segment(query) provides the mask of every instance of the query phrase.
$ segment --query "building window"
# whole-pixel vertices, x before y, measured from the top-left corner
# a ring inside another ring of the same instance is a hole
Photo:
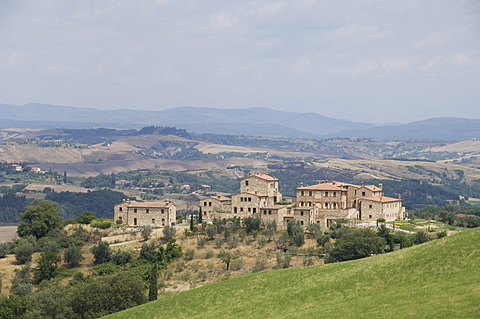
[[[266,210],[263,211],[264,215],[268,214],[267,213]]]
[[[137,209],[135,207],[134,212],[135,213],[137,213]]]
[[[337,207],[337,203],[333,203],[333,208],[336,209]]]
[[[303,210],[302,212],[301,210],[300,215],[303,216],[304,214]]]
[[[257,213],[256,212],[256,208],[253,208],[253,214]]]
[[[304,221],[302,219],[300,222],[301,225],[304,225]]]
[[[372,215],[369,215],[370,220],[372,217]]]
[[[366,193],[364,192],[362,192],[362,196],[366,196]]]
[[[325,193],[325,197],[328,197],[329,195],[328,191],[326,192]]]
[[[234,213],[237,213],[237,207],[234,207]]]
[[[212,206],[212,202],[209,202],[209,206]]]
[[[162,219],[162,224],[164,227],[165,223],[165,219]]]
[[[119,207],[119,208],[120,213],[123,209],[122,207]]]
[[[134,226],[138,225],[137,224],[137,218],[134,218],[133,223],[134,221]]]
[[[251,212],[251,208],[249,206],[248,208],[248,212]]]
[[[371,205],[370,203],[369,208],[372,209],[372,204]]]
[[[121,221],[122,220],[122,216],[120,216],[117,218]]]
[[[309,191],[309,196],[312,196],[313,194],[313,192],[311,191]]]
[[[155,224],[156,220],[154,219],[152,219],[152,223]]]
[[[328,209],[328,203],[325,203],[325,208]]]
[[[252,198],[248,198],[248,202],[251,202],[252,200]]]
[[[204,202],[204,206],[207,206],[207,202]]]
[[[337,195],[337,193],[335,192],[333,192],[333,196],[336,197]]]
[[[270,216],[272,213],[272,211],[270,210],[268,212]]]
[[[245,181],[245,186],[249,186],[249,181],[247,181],[249,180]]]
[[[146,212],[147,213],[149,213],[149,209],[147,207]]]
[[[304,196],[304,191],[301,191],[301,196]]]
[[[240,207],[240,212],[243,212],[244,211],[243,207]]]

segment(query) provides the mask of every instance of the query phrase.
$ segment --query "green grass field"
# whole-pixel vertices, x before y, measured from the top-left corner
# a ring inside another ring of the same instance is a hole
[[[153,318],[476,318],[480,317],[480,229],[466,231],[432,242],[387,254],[348,262],[309,267],[262,272],[220,282],[184,292],[105,317],[110,319]]]

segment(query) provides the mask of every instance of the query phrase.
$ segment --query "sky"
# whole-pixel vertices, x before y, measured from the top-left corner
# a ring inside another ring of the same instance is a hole
[[[40,103],[112,110],[116,109],[163,110],[183,106],[229,108],[266,107],[282,111],[313,112],[333,118],[374,123],[403,123],[437,117],[480,118],[480,0],[296,0],[286,1],[264,0],[222,1],[200,0],[86,0],[78,1],[50,0],[0,0],[0,103],[20,105],[31,103]]]

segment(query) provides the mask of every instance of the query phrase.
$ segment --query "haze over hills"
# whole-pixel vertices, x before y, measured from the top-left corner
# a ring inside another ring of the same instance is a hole
[[[480,120],[459,118],[436,118],[404,124],[376,126],[368,123],[354,122],[326,117],[316,113],[283,112],[267,108],[223,109],[202,107],[181,107],[158,111],[141,111],[125,109],[117,110],[103,110],[92,108],[85,108],[39,104],[29,104],[21,106],[4,104],[0,104],[0,127],[5,128],[11,127],[30,128],[56,128],[61,127],[78,128],[101,127],[124,128],[139,128],[150,125],[163,126],[172,126],[185,129],[189,132],[254,136],[295,138],[322,138],[345,137],[369,138],[395,140],[463,140],[471,138],[480,138]]]

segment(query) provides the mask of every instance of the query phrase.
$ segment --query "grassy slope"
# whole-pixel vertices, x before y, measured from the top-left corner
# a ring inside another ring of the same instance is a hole
[[[440,240],[392,253],[350,262],[266,272],[244,276],[195,289],[108,316],[108,318],[302,318],[308,317],[347,318],[367,318],[382,317],[409,318],[413,317],[444,318],[458,317],[471,318],[480,316],[480,229],[467,231]]]

